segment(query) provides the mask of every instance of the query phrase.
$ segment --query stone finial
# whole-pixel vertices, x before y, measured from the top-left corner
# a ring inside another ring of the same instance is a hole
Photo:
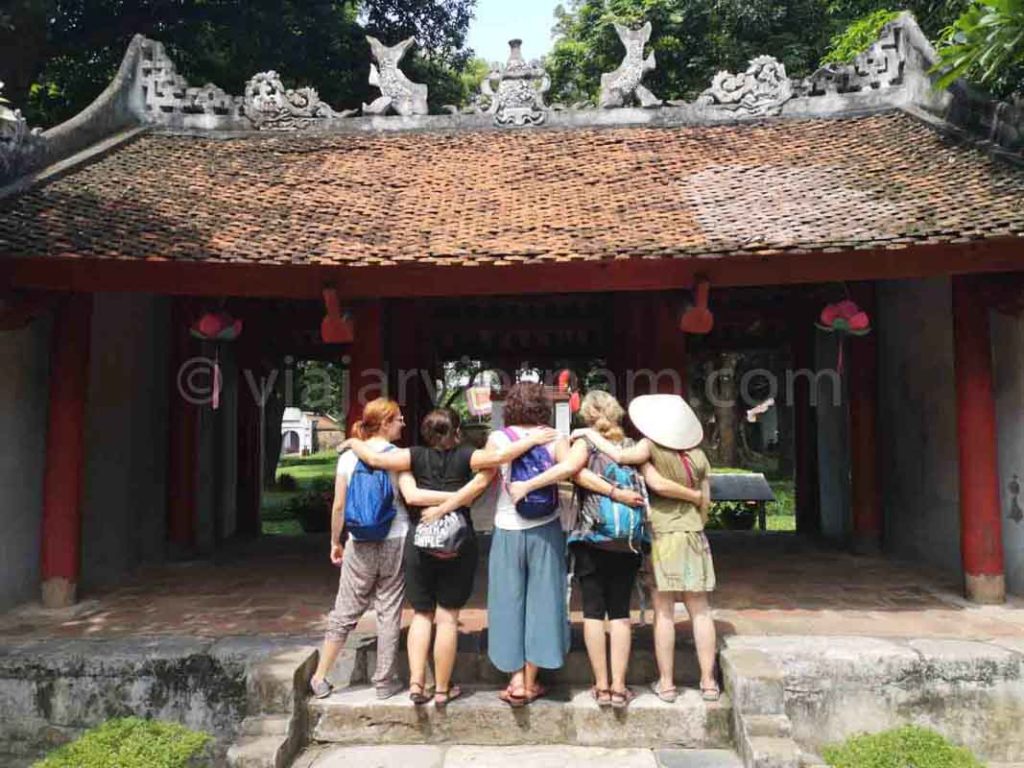
[[[330,106],[321,101],[316,90],[310,87],[293,90],[285,88],[278,74],[273,70],[253,75],[246,85],[242,110],[257,130],[295,130],[304,128],[318,121],[336,116]]]
[[[410,37],[391,47],[386,47],[375,37],[367,36],[373,57],[378,64],[371,63],[370,68],[369,83],[379,88],[382,95],[369,104],[362,104],[363,114],[382,115],[391,110],[402,116],[413,115],[426,115],[428,111],[427,101],[428,85],[411,82],[398,66],[408,50],[415,42],[415,37]]]
[[[615,29],[626,50],[625,58],[616,70],[601,75],[601,86],[599,104],[601,108],[611,108],[624,106],[631,99],[635,97],[643,108],[655,107],[663,102],[640,83],[645,73],[656,68],[655,56],[653,50],[645,60],[643,50],[652,33],[652,24],[648,22],[638,29],[632,30],[615,22]]]
[[[12,179],[40,165],[45,157],[45,141],[39,128],[30,129],[20,110],[10,108],[7,100],[0,96],[0,182]],[[0,93],[3,89],[4,83],[0,81]]]
[[[782,63],[770,56],[760,56],[750,62],[746,71],[737,75],[723,70],[716,74],[710,87],[701,94],[696,103],[700,105],[716,106],[754,116],[779,114],[784,104],[794,96],[793,88]]]
[[[488,104],[487,111],[494,115],[494,122],[501,126],[539,125],[545,121],[548,109],[544,102],[544,94],[550,89],[550,79],[544,69],[536,62],[527,63],[521,54],[522,41],[518,39],[509,40],[510,56],[504,68],[491,71],[481,84],[482,102]]]

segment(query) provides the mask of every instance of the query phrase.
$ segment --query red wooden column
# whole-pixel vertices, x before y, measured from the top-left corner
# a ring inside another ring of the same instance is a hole
[[[76,602],[81,556],[82,495],[84,478],[84,430],[88,384],[92,302],[91,294],[72,294],[59,304],[55,310],[51,342],[49,405],[44,478],[41,552],[42,602],[48,608],[66,607]]]
[[[961,550],[967,598],[979,603],[1002,603],[1005,599],[1005,586],[997,459],[997,442],[988,303],[984,294],[984,278],[977,276],[955,276],[952,281],[957,421],[959,446],[959,480],[961,527]]]
[[[877,342],[875,332],[862,337],[851,338],[848,343],[849,359],[848,373],[851,467],[852,544],[856,552],[872,553],[880,550],[883,526],[881,499],[879,488],[878,457],[876,441],[877,431]],[[871,282],[853,285],[853,298],[874,320],[875,314],[874,286]]]
[[[352,308],[355,337],[351,346],[349,369],[349,400],[347,412],[346,429],[350,431],[353,424],[361,418],[363,407],[370,401],[385,394],[387,379],[386,363],[383,352],[383,313],[381,300],[370,300],[357,303]]]
[[[680,323],[682,308],[677,302],[672,294],[662,294],[657,297],[657,303],[653,313],[656,326],[656,351],[654,363],[655,372],[658,377],[655,384],[656,392],[662,394],[678,394],[685,398],[688,394],[686,355],[686,334],[680,329]]]
[[[197,482],[198,420],[199,416],[198,407],[189,399],[188,380],[189,360],[198,353],[191,340],[188,329],[191,318],[184,300],[176,299],[173,304],[171,314],[170,344],[171,352],[170,390],[167,468],[167,538],[172,547],[180,551],[189,549],[195,542],[195,511]]]

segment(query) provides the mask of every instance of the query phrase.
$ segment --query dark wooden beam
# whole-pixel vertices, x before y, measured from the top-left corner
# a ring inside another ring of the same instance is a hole
[[[956,244],[918,245],[896,250],[881,249],[827,253],[792,253],[650,260],[634,259],[552,264],[523,264],[512,266],[413,266],[351,267],[316,265],[278,265],[156,261],[0,258],[0,286],[6,277],[16,287],[89,292],[122,291],[204,296],[254,296],[317,299],[326,283],[336,285],[341,298],[492,295],[585,292],[668,290],[691,286],[695,274],[705,274],[715,287],[798,284],[846,280],[913,278],[946,274],[1024,270],[1024,238],[1010,237]]]

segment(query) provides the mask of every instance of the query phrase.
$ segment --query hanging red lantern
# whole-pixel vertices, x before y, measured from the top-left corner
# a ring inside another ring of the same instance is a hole
[[[321,338],[324,343],[331,344],[351,343],[354,339],[354,326],[350,312],[342,313],[336,289],[328,287],[323,290],[323,296],[325,304],[325,315],[321,324]]]
[[[846,335],[861,336],[869,334],[871,329],[869,316],[853,300],[847,299],[839,302],[827,305],[822,311],[816,326],[820,330],[838,335],[838,347],[837,370],[841,376],[844,368],[844,343]]]
[[[843,301],[827,305],[822,311],[819,320],[816,326],[823,331],[859,336],[865,335],[870,332],[870,317],[853,301],[848,299]]]
[[[220,403],[220,395],[223,384],[221,370],[219,364],[219,343],[235,341],[242,332],[242,320],[233,318],[227,311],[222,310],[215,312],[205,312],[194,321],[190,327],[190,334],[194,337],[204,341],[213,342],[215,349],[215,358],[213,362],[211,404],[212,410],[218,410]]]
[[[193,322],[190,328],[190,332],[193,337],[207,341],[234,341],[242,332],[242,321],[234,318],[226,310],[216,312],[205,312]]]

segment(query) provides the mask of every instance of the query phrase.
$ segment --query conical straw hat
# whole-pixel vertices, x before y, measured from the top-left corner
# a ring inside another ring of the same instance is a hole
[[[629,405],[628,412],[633,425],[646,437],[660,445],[673,450],[687,450],[695,447],[703,441],[703,428],[697,416],[685,400],[681,396],[666,394],[637,396]]]

